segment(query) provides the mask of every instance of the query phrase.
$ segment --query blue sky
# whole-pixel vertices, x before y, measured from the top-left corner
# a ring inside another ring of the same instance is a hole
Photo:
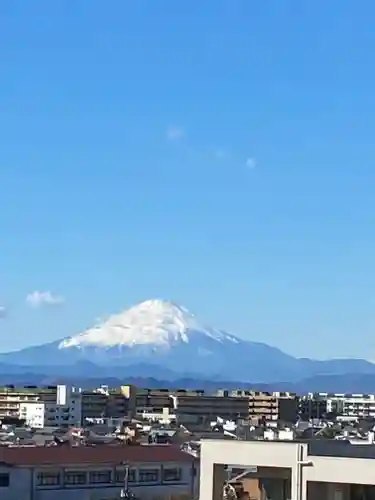
[[[98,318],[148,298],[168,298],[184,304],[207,322],[241,336],[275,345],[297,356],[360,356],[375,360],[375,193],[375,71],[373,61],[375,4],[369,0],[265,1],[208,0],[201,2],[100,0],[15,2],[3,0],[0,9],[0,303],[4,308],[0,323],[1,351],[75,334]]]

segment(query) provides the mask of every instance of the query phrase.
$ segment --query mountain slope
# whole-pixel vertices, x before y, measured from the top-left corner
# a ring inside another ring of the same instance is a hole
[[[292,382],[316,375],[355,373],[375,373],[375,365],[363,360],[337,360],[319,361],[307,359],[297,359],[276,348],[260,343],[245,341],[229,333],[206,326],[185,308],[172,302],[159,300],[149,300],[111,317],[106,321],[74,336],[39,346],[34,346],[15,352],[0,355],[0,362],[15,365],[28,366],[45,366],[60,367],[62,373],[67,366],[78,372],[91,371],[90,366],[96,366],[104,373],[110,370],[111,376],[120,376],[133,370],[134,376],[152,376],[161,378],[160,373],[172,373],[188,376],[259,382],[287,381]]]

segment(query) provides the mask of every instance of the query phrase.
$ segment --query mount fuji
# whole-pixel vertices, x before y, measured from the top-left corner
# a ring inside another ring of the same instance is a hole
[[[15,366],[30,371],[43,366],[50,374],[52,367],[56,374],[68,373],[93,374],[99,375],[103,373],[119,377],[132,375],[137,376],[151,376],[157,378],[177,378],[181,376],[193,376],[197,378],[215,378],[221,380],[236,380],[260,382],[286,381],[290,382],[317,375],[337,375],[349,373],[375,373],[375,365],[365,360],[353,359],[342,359],[322,361],[295,358],[278,349],[262,343],[246,341],[225,331],[206,326],[185,308],[169,301],[159,300],[148,300],[109,318],[105,321],[76,335],[38,346],[34,346],[13,352],[0,354],[0,362],[5,364],[13,371]]]

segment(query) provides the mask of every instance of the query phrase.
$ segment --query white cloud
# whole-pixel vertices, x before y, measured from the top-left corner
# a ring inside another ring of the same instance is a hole
[[[166,135],[168,140],[173,141],[177,141],[181,139],[185,136],[185,132],[181,127],[175,126],[170,126],[167,130],[167,131]]]
[[[249,157],[246,161],[246,167],[249,169],[254,169],[257,165],[255,158]]]
[[[57,295],[55,295],[49,291],[39,292],[41,291],[34,291],[29,293],[26,298],[26,302],[32,307],[36,308],[46,306],[55,306],[63,304],[65,301],[64,297]]]

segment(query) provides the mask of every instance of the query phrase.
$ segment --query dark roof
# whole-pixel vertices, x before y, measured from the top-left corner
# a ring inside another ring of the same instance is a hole
[[[40,447],[0,447],[0,462],[15,466],[20,465],[40,466],[47,465],[70,465],[93,464],[121,464],[123,461],[131,463],[164,462],[191,462],[195,459],[186,453],[175,447],[170,445],[156,446],[158,445],[146,446],[111,446],[101,445],[96,447],[78,446],[74,447],[66,446]]]

